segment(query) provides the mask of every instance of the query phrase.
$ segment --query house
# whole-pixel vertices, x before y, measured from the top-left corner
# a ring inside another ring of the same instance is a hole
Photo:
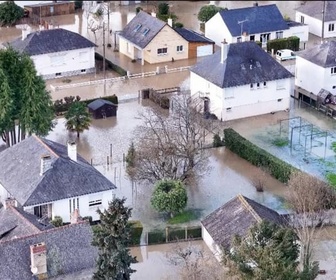
[[[21,209],[13,207],[7,203],[4,206],[0,207],[0,242],[2,242],[18,238],[29,235],[37,234],[45,230],[50,229],[55,227],[46,221],[39,221],[37,217],[34,215],[26,212]]]
[[[296,53],[295,80],[295,93],[294,97],[312,105],[316,105],[317,98],[319,93],[328,92],[336,96],[336,41],[329,41],[315,46],[306,50],[302,51]]]
[[[0,153],[0,199],[3,205],[10,200],[13,205],[41,218],[46,218],[54,219],[56,215],[61,217],[64,223],[70,222],[71,217],[77,208],[82,216],[92,216],[92,220],[99,220],[99,216],[96,212],[97,208],[108,208],[108,202],[113,199],[113,192],[115,185],[111,182],[83,158],[77,154],[76,143],[70,142],[65,146],[49,140],[35,136],[30,136],[19,143],[6,149]]]
[[[118,115],[117,114],[117,111],[118,105],[115,104],[107,100],[101,99],[97,99],[87,105],[89,109],[89,111],[92,115],[94,119],[100,119]]]
[[[213,54],[215,50],[215,42],[196,32],[192,30],[185,28],[175,28],[175,31],[179,34],[186,40],[188,41],[188,59],[200,57]]]
[[[175,60],[188,59],[188,41],[179,34],[168,24],[158,19],[154,13],[152,16],[141,10],[125,27],[119,34],[119,52],[127,56],[132,59],[141,60],[142,66],[146,62],[150,64],[159,63]]]
[[[302,23],[309,25],[309,32],[317,36],[322,37],[322,30],[323,32],[323,38],[329,38],[336,37],[336,5],[335,1],[303,1],[306,2],[296,9],[295,20]],[[324,11],[324,25],[322,28],[323,16],[323,9]]]
[[[20,52],[23,52],[29,55],[33,61],[38,75],[40,75],[45,79],[59,78],[63,77],[89,73],[95,73],[95,49],[96,45],[89,40],[77,33],[60,28],[37,31],[30,33],[31,28],[27,27],[22,30],[22,36],[11,42],[9,44],[12,48]]]
[[[294,79],[292,74],[287,70],[270,55],[261,48],[254,42],[247,42],[228,44],[223,41],[221,50],[212,55],[206,57],[190,68],[190,90],[193,97],[199,97],[204,99],[204,113],[209,112],[216,115],[218,119],[225,121],[254,116],[280,111],[287,110],[290,104],[290,96],[294,88]]]
[[[24,5],[24,9],[28,12],[28,16],[37,18],[53,16],[69,14],[71,14],[75,12],[75,1],[60,1],[56,2],[54,1],[51,3],[41,3],[29,5]]]
[[[268,40],[287,38],[293,36],[297,36],[303,44],[308,41],[308,26],[302,24],[298,24],[294,26],[292,22],[286,22],[276,5],[272,4],[273,5],[264,5],[260,6],[256,5],[252,7],[241,8],[237,9],[223,10],[219,12],[208,21],[205,24],[205,36],[211,40],[215,41],[216,45],[220,45],[224,38],[225,38],[228,43],[234,43],[244,41],[261,41],[265,46]]]
[[[250,227],[264,220],[278,224],[284,224],[286,220],[279,214],[275,211],[252,200],[244,196],[239,194],[222,206],[207,216],[201,221],[202,229],[202,238],[209,248],[214,254],[218,261],[221,261],[223,250],[230,250],[233,237],[236,235],[243,237],[247,234]]]
[[[79,271],[89,271],[85,276],[91,275],[95,265],[95,261],[98,255],[97,248],[91,245],[93,235],[91,227],[88,222],[80,222],[69,225],[54,228],[6,241],[0,242],[0,263],[1,279],[21,280],[42,279],[48,279],[60,274],[67,279],[80,279],[68,276]]]

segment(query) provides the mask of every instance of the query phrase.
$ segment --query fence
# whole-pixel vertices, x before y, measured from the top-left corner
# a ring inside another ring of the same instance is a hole
[[[50,85],[50,88],[54,91],[56,91],[71,88],[101,84],[108,82],[115,82],[124,80],[129,79],[143,78],[157,75],[161,73],[161,72],[156,71],[152,71],[139,73],[131,74],[128,70],[127,75],[119,77],[95,80],[77,83],[72,83],[64,85],[56,86]],[[167,69],[169,68],[165,67],[166,70],[163,73],[167,74],[172,73],[185,71],[189,70],[190,66],[186,66],[182,67]]]
[[[143,233],[141,245],[149,245],[167,243],[175,242],[180,241],[194,240],[198,240],[202,239],[202,231],[201,226],[196,226],[190,227],[186,226],[186,227],[173,228],[167,227],[164,229],[152,231],[144,232]]]

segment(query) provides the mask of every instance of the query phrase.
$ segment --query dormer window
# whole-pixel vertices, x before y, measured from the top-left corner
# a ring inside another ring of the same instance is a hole
[[[140,29],[142,25],[141,24],[137,24],[137,25],[134,31],[136,32],[140,30],[138,29]]]
[[[336,74],[336,67],[332,67],[331,70],[331,74]]]
[[[147,27],[143,32],[144,37],[145,36],[145,34],[146,36],[149,31],[149,29]]]
[[[260,88],[260,83],[257,83],[257,88]]]

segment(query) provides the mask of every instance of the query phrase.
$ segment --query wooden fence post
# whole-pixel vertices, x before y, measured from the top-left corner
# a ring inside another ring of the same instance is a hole
[[[166,243],[168,243],[168,241],[169,229],[170,228],[166,227]]]
[[[188,240],[188,229],[186,225],[185,228],[185,240]]]

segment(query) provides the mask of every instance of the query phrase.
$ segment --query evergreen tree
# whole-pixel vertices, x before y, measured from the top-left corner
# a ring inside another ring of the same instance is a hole
[[[98,280],[129,280],[131,275],[135,270],[131,269],[131,264],[136,262],[136,258],[130,255],[130,251],[128,247],[130,243],[130,228],[128,221],[131,216],[131,209],[124,206],[125,199],[114,198],[109,204],[108,208],[103,211],[99,210],[97,211],[100,216],[101,223],[94,227],[94,235],[92,245],[98,247],[98,251],[97,270],[94,274],[93,279]]]
[[[90,114],[87,109],[85,103],[83,103],[78,101],[73,102],[69,108],[69,109],[65,115],[66,123],[66,127],[69,131],[73,131],[77,133],[77,137],[79,138],[80,134],[81,133],[85,130],[89,129],[91,122],[91,118]]]
[[[24,9],[17,5],[16,5],[14,1],[4,1],[6,2],[0,4],[0,26],[9,26],[13,25],[20,19],[24,16]]]

